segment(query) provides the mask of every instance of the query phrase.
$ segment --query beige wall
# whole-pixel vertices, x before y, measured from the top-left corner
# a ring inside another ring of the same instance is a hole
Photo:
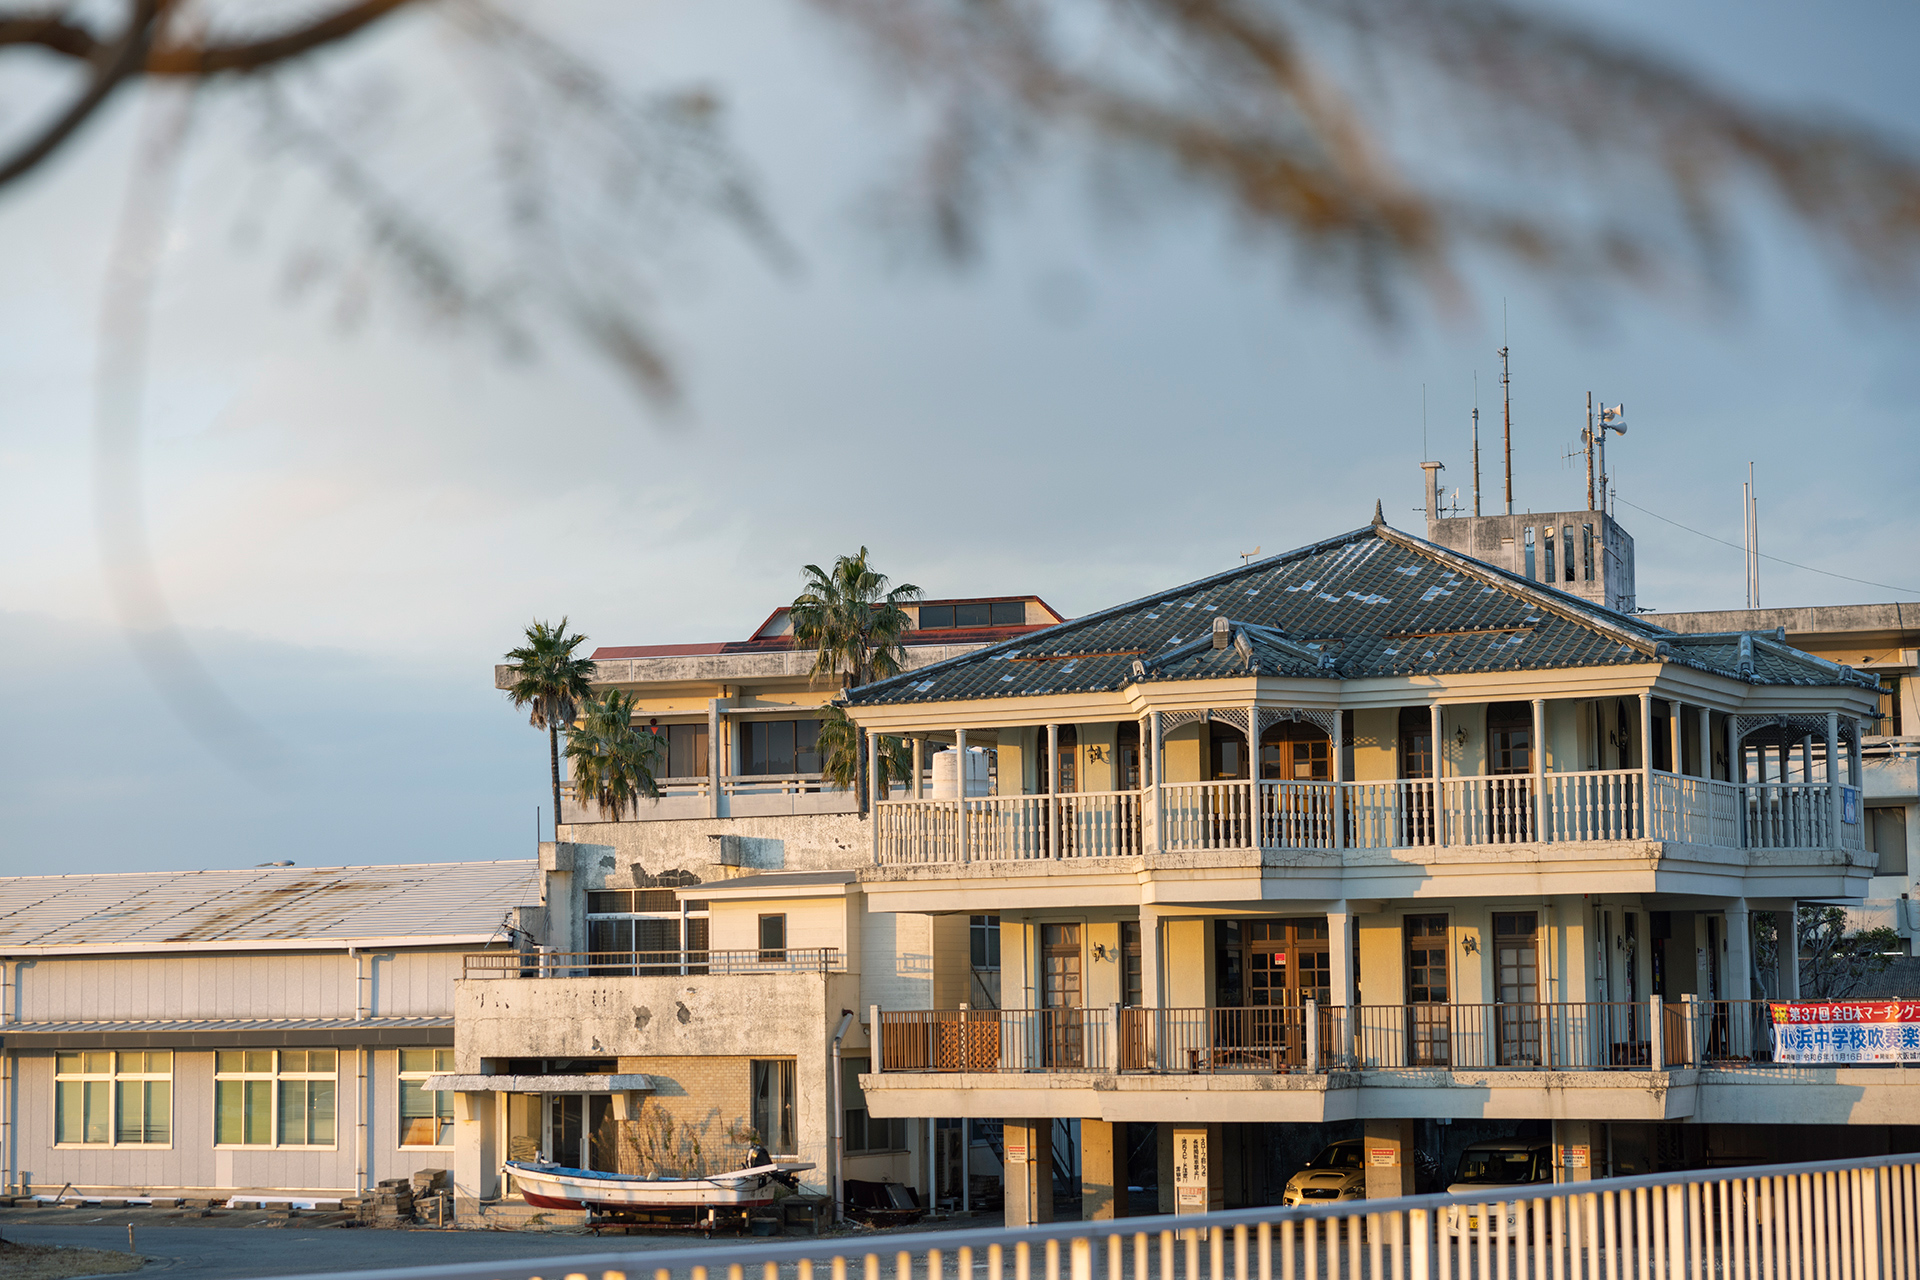
[[[1353,715],[1352,768],[1351,779],[1357,781],[1393,780],[1398,774],[1398,707],[1356,710]]]
[[[1206,756],[1205,724],[1194,723],[1180,726],[1166,734],[1164,749],[1166,782],[1192,782],[1205,780]]]
[[[828,948],[847,949],[847,914],[843,898],[774,899],[739,901],[714,901],[710,907],[709,942],[714,950],[750,950],[759,947],[759,916],[783,914],[786,918],[786,942],[788,947],[799,949]]]
[[[617,1126],[616,1167],[619,1172],[714,1172],[741,1167],[752,1140],[750,1083],[752,1058],[728,1056],[624,1056],[617,1060],[620,1072],[649,1075],[654,1086],[635,1120],[607,1122]]]

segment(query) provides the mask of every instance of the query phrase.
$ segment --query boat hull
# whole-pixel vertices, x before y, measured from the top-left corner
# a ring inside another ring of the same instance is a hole
[[[704,1178],[675,1179],[606,1174],[558,1167],[543,1168],[511,1162],[505,1168],[525,1202],[536,1207],[579,1211],[618,1212],[724,1209],[745,1209],[771,1204],[781,1187],[774,1175],[814,1168],[810,1163],[783,1163]]]

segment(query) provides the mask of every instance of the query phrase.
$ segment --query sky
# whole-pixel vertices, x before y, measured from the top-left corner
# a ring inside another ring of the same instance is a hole
[[[491,686],[491,666],[531,619],[567,617],[597,645],[738,639],[797,589],[800,566],[868,546],[882,569],[937,596],[1034,592],[1074,615],[1363,525],[1379,498],[1391,523],[1421,532],[1419,460],[1430,453],[1469,503],[1468,415],[1478,386],[1484,443],[1498,437],[1498,346],[1512,346],[1516,504],[1525,510],[1583,506],[1584,470],[1567,461],[1589,393],[1627,406],[1631,432],[1611,448],[1623,524],[1637,537],[1640,604],[1671,611],[1742,605],[1740,485],[1755,462],[1767,552],[1875,586],[1768,563],[1761,596],[1769,606],[1917,598],[1913,360],[1920,317],[1848,289],[1800,237],[1757,205],[1747,226],[1744,287],[1727,303],[1561,292],[1496,261],[1471,264],[1468,310],[1415,309],[1389,329],[1190,200],[1115,219],[1068,168],[998,210],[979,262],[956,271],[904,254],[873,218],[876,195],[906,154],[897,98],[814,12],[774,0],[703,5],[555,0],[549,28],[628,82],[709,88],[793,260],[783,266],[721,229],[677,232],[644,274],[657,325],[687,391],[679,411],[652,411],[603,363],[560,341],[529,357],[381,295],[351,324],[338,295],[298,288],[298,249],[330,229],[326,205],[262,195],[243,131],[199,122],[157,279],[142,426],[147,531],[171,610],[222,691],[273,745],[270,764],[238,767],[177,720],[135,659],[105,595],[92,510],[91,398],[105,270],[145,104],[131,94],[37,178],[0,198],[0,705],[0,874],[529,857],[546,786],[546,744]],[[1920,36],[1920,11],[1897,5],[1647,3],[1583,12],[1761,102],[1853,116],[1920,145],[1920,88],[1903,61]],[[408,19],[352,52],[367,65],[405,66],[441,50],[429,20]],[[405,121],[425,181],[460,106],[432,103]],[[1496,510],[1497,453],[1482,461],[1486,510]]]

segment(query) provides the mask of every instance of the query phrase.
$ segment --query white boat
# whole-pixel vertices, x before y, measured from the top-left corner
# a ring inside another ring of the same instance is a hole
[[[571,1168],[543,1162],[508,1161],[503,1168],[527,1203],[542,1208],[614,1212],[722,1208],[749,1208],[772,1203],[781,1184],[792,1186],[792,1174],[816,1168],[811,1162],[771,1161],[724,1173],[700,1177],[626,1174]]]

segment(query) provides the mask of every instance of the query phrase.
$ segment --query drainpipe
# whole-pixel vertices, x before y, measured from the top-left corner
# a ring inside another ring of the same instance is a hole
[[[355,1179],[355,1195],[364,1195],[369,1187],[369,1130],[366,1104],[367,1094],[366,1048],[364,1043],[355,1046],[356,1079],[355,1108],[358,1132],[357,1152],[358,1158]],[[366,1015],[364,957],[355,946],[348,946],[348,955],[353,972],[355,998],[354,1019],[356,1023],[364,1022]]]
[[[832,1212],[835,1223],[843,1220],[844,1191],[843,1186],[844,1130],[842,1043],[855,1015],[849,1010],[843,1010],[839,1025],[831,1040],[831,1057],[832,1069],[831,1092],[833,1103],[830,1127],[832,1138],[832,1172],[831,1183],[833,1198]],[[878,1033],[877,1027],[874,1034],[877,1041]]]

